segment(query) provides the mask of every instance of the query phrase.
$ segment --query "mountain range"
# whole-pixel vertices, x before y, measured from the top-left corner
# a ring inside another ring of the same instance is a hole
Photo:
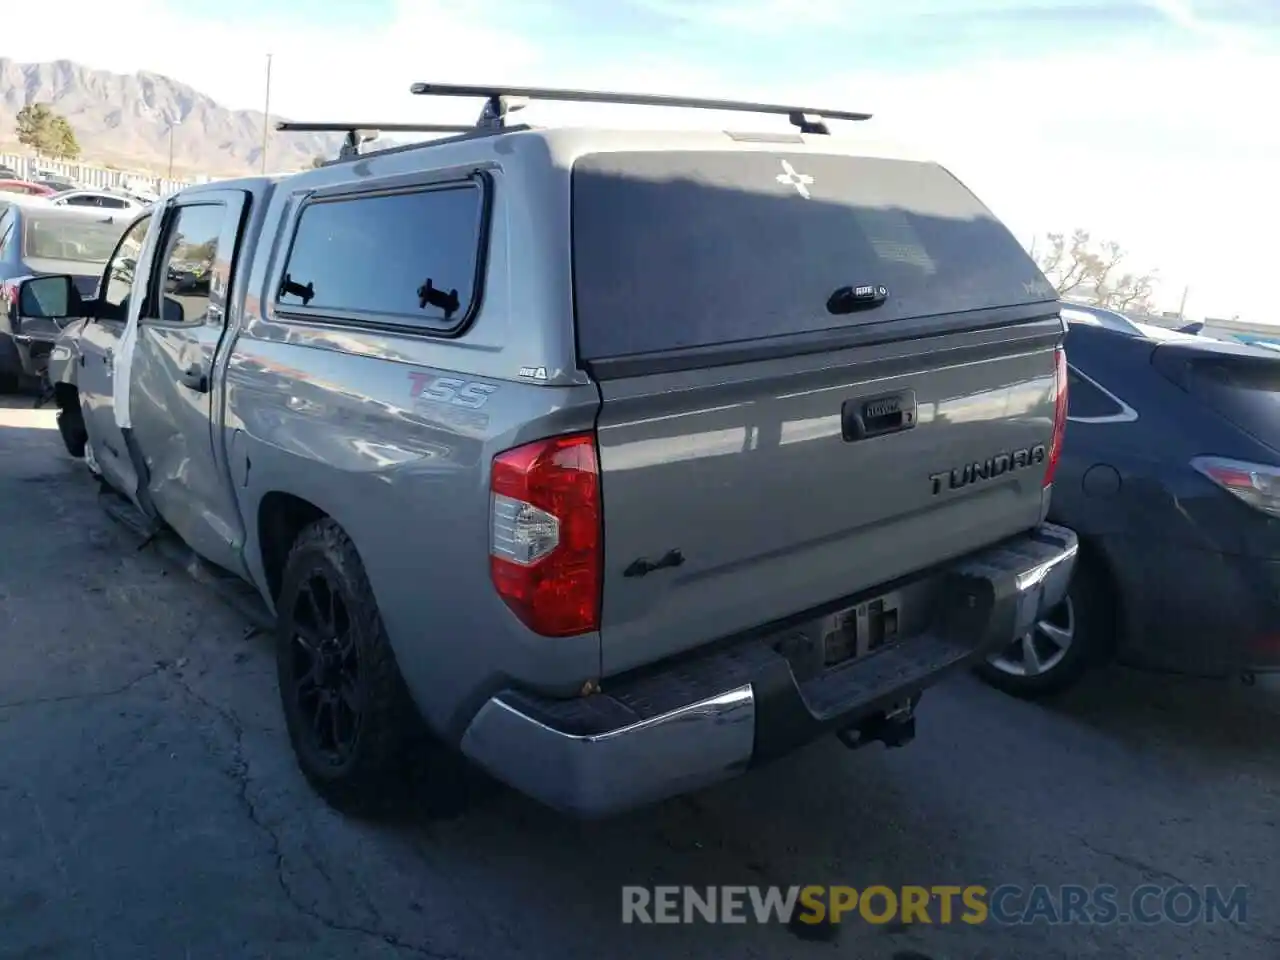
[[[136,166],[164,174],[169,166],[171,129],[175,175],[199,173],[226,176],[255,173],[261,169],[263,138],[263,112],[225,108],[208,96],[169,77],[147,72],[120,74],[91,68],[67,60],[39,63],[22,63],[0,56],[0,149],[16,143],[16,115],[25,105],[42,101],[67,119],[76,134],[84,160],[123,167]],[[331,134],[280,133],[269,131],[268,168],[273,171],[306,168],[316,156],[334,157],[341,137]],[[271,116],[272,126],[283,117]]]

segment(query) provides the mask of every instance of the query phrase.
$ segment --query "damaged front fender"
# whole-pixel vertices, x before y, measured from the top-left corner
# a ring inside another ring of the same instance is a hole
[[[87,320],[82,318],[74,321],[61,330],[50,351],[45,372],[46,385],[51,388],[60,383],[76,386],[81,354],[79,346],[80,335]]]

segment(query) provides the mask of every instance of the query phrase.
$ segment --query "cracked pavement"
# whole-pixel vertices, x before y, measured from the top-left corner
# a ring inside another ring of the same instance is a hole
[[[421,812],[378,824],[343,819],[315,799],[294,766],[278,709],[270,644],[208,591],[146,549],[102,513],[84,468],[64,455],[50,414],[9,397],[0,413],[0,958],[435,958],[439,960],[848,956],[862,960],[975,960],[1277,957],[1279,950],[1280,689],[1107,671],[1052,707],[1019,703],[959,676],[924,697],[917,741],[903,750],[849,752],[829,740],[738,781],[599,825],[570,822],[500,788],[480,790],[469,809],[444,818]],[[980,926],[844,926],[836,943],[803,943],[779,926],[621,926],[622,884],[852,884],[1214,884],[1251,886],[1247,925]]]

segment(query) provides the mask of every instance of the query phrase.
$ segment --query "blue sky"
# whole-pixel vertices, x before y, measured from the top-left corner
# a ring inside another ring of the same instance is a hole
[[[308,31],[366,33],[401,22],[415,11],[448,11],[439,40],[446,40],[454,23],[493,24],[495,34],[520,37],[536,45],[546,60],[588,80],[600,65],[626,60],[649,61],[657,54],[706,67],[725,85],[736,87],[784,75],[789,83],[820,86],[833,70],[851,66],[874,70],[938,68],[1011,53],[1064,55],[1138,43],[1170,49],[1192,49],[1216,36],[1260,45],[1280,33],[1280,1],[1267,0],[806,0],[489,0],[485,3],[398,2],[394,0],[226,0],[215,5],[188,0],[160,3],[176,17],[208,25],[230,24],[282,33],[302,19]],[[419,69],[431,69],[433,37],[429,30],[420,37]]]
[[[30,3],[6,12],[0,54],[27,61],[63,57],[119,71],[146,69],[177,77],[233,107],[262,108],[266,52],[273,53],[272,109],[297,118],[470,121],[477,104],[426,102],[405,93],[412,80],[558,85],[780,100],[871,110],[877,119],[847,132],[906,141],[928,150],[973,187],[1020,236],[1084,226],[1131,249],[1134,267],[1161,269],[1165,301],[1175,304],[1188,284],[1192,311],[1280,318],[1269,282],[1278,243],[1267,221],[1280,221],[1280,130],[1271,91],[1280,88],[1280,0],[485,0],[218,0],[115,0],[109,19],[95,0],[62,0],[56,31]],[[689,126],[721,119],[620,108],[544,105],[527,110],[529,121]]]
[[[1059,53],[1139,38],[1155,44],[1192,45],[1205,30],[1276,31],[1280,26],[1280,5],[1271,0],[1203,0],[1194,3],[1151,0],[899,0],[889,3],[860,0],[543,0],[489,0],[489,18],[476,8],[476,20],[492,18],[502,32],[521,34],[540,44],[551,55],[591,60],[648,55],[663,45],[675,45],[722,71],[728,81],[749,79],[763,68],[760,59],[803,80],[821,80],[831,61],[852,60],[876,69],[906,62],[916,67],[953,64],[957,59],[1006,55],[1012,45]],[[226,0],[215,5],[176,0],[167,6],[178,15],[198,20],[243,23],[285,21],[301,15],[311,28],[356,29],[396,22],[403,5],[390,0],[318,3],[305,0]],[[423,37],[423,65],[430,60],[430,37]]]

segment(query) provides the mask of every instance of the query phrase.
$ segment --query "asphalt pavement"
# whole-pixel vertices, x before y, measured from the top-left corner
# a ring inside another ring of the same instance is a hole
[[[434,958],[438,960],[848,957],[860,960],[998,960],[1280,957],[1280,692],[1274,685],[1195,681],[1110,670],[1050,707],[1017,702],[960,675],[925,696],[915,743],[891,752],[877,746],[853,753],[828,740],[735,782],[598,825],[571,822],[499,787],[479,788],[465,811],[412,810],[379,825],[346,820],[311,794],[292,761],[278,708],[270,643],[203,588],[104,515],[84,467],[63,454],[50,413],[11,399],[0,412],[0,958]],[[1249,887],[1245,923],[979,924],[842,924],[833,942],[808,943],[778,924],[622,926],[622,885],[823,885],[1023,885]]]

